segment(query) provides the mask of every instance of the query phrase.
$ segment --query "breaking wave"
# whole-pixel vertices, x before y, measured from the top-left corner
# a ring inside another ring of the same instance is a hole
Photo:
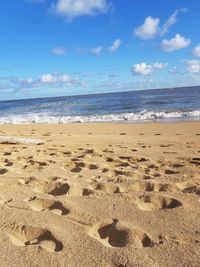
[[[119,114],[114,113],[102,115],[77,116],[56,116],[49,113],[30,113],[14,115],[5,115],[0,117],[0,124],[35,124],[33,123],[40,124],[44,123],[47,124],[58,124],[73,123],[96,122],[141,122],[164,121],[188,120],[200,120],[200,110],[188,111],[145,111],[145,110],[141,112],[127,113],[117,113]]]

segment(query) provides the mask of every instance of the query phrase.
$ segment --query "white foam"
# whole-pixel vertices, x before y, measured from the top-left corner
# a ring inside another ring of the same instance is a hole
[[[45,113],[38,114],[34,113],[22,114],[18,115],[4,116],[0,117],[0,124],[32,124],[36,123],[39,124],[43,123],[50,124],[65,123],[100,122],[142,122],[149,121],[182,120],[200,120],[200,110],[188,111],[174,111],[170,112],[162,111],[157,112],[153,111],[145,111],[145,110],[141,112],[131,113],[110,114],[104,115],[77,116],[54,116],[50,114],[43,114]]]

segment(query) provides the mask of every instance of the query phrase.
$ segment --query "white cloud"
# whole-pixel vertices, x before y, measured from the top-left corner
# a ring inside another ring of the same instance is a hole
[[[29,84],[33,82],[33,81],[31,77],[30,77],[25,80],[27,84],[28,83]]]
[[[70,78],[67,74],[43,74],[40,78],[40,82],[43,83],[50,84],[57,83],[61,83],[70,82],[71,79]]]
[[[139,63],[132,66],[132,73],[135,75],[148,75],[153,74],[151,73],[155,70],[163,69],[164,68],[166,64],[162,63],[156,62],[152,64],[147,64],[143,62],[141,63]]]
[[[102,53],[103,49],[103,47],[101,46],[97,46],[99,47],[93,48],[91,50],[92,54],[96,55],[100,55]]]
[[[56,47],[52,49],[51,52],[52,54],[59,55],[65,55],[67,52],[67,48],[63,47]]]
[[[111,52],[114,52],[121,46],[122,42],[120,39],[117,39],[113,42],[112,46],[111,46],[107,49]]]
[[[95,15],[98,13],[105,13],[108,9],[109,8],[108,5],[107,0],[58,0],[52,5],[52,9],[56,14],[64,16],[69,19],[85,15],[90,15],[88,16]]]
[[[188,10],[185,8],[181,8],[183,9],[178,9],[174,11],[164,23],[161,27],[160,23],[160,19],[158,18],[154,18],[150,16],[147,17],[142,25],[136,28],[135,27],[134,34],[137,36],[142,39],[151,39],[157,36],[162,36],[167,33],[172,26],[177,22],[178,18],[178,14],[182,12],[186,12]]]
[[[178,74],[177,73],[177,67],[175,67],[169,70],[169,74],[174,75]]]
[[[198,60],[190,60],[185,62],[187,65],[187,71],[190,73],[194,73],[192,74],[196,73],[200,73],[200,61]]]
[[[179,34],[176,34],[175,37],[169,40],[166,39],[162,40],[161,45],[161,49],[167,52],[171,52],[182,48],[186,48],[191,42],[191,40],[184,37]]]
[[[143,62],[141,63],[139,63],[132,66],[132,73],[135,75],[147,75],[151,74],[153,70],[152,65],[149,65]]]
[[[144,24],[140,26],[134,30],[135,35],[142,39],[150,39],[154,38],[157,34],[158,32],[160,19],[156,18],[152,18],[151,16],[145,19]]]
[[[172,26],[177,22],[178,18],[178,14],[184,12],[188,11],[187,10],[187,8],[184,8],[180,9],[176,9],[169,17],[165,22],[161,28],[160,33],[162,35],[163,35],[168,32],[171,27]]]
[[[169,28],[177,22],[177,20],[178,10],[175,10],[175,11],[166,21],[163,26],[161,30],[161,35],[164,35],[167,31],[168,33]]]
[[[200,57],[200,44],[198,44],[193,50],[192,52],[194,56],[199,57]]]
[[[155,69],[163,69],[166,65],[166,63],[162,63],[156,62],[152,64],[152,67]]]

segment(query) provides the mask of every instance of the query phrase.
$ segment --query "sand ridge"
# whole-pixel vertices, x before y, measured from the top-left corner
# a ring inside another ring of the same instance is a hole
[[[200,122],[188,122],[188,123],[104,124],[39,125],[7,125],[1,126],[1,135],[44,140],[46,143],[34,144],[0,144],[0,247],[1,266],[103,266],[200,266],[200,198]]]

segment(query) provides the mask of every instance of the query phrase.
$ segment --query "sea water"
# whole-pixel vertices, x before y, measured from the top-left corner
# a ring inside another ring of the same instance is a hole
[[[19,100],[0,101],[0,124],[15,124],[22,123],[26,124],[33,123],[64,123],[87,122],[135,122],[158,121],[167,121],[200,120],[200,86],[198,87],[189,87],[165,89],[123,92],[117,93],[100,94],[76,96],[57,97]]]

